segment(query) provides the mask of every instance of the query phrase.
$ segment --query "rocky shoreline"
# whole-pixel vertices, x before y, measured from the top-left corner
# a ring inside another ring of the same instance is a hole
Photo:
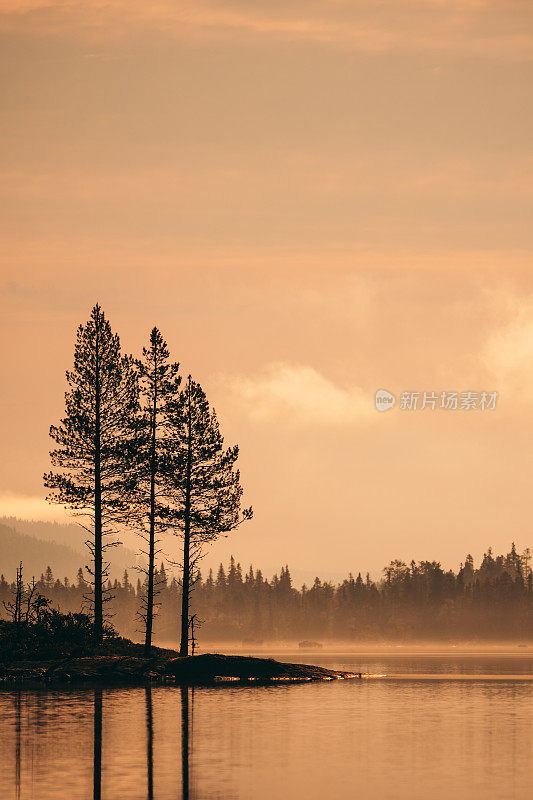
[[[142,686],[152,683],[197,686],[208,686],[220,684],[252,684],[261,685],[279,683],[323,681],[360,678],[362,674],[328,669],[315,666],[280,662],[273,659],[244,656],[228,656],[220,654],[206,654],[184,657],[159,653],[153,658],[125,655],[103,655],[67,658],[43,662],[39,661],[21,661],[0,665],[0,688],[42,687],[47,686],[59,688],[77,685],[120,686]]]

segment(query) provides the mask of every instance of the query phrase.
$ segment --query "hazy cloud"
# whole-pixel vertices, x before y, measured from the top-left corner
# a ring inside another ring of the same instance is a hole
[[[533,300],[529,297],[519,298],[515,296],[504,295],[502,299],[509,312],[509,321],[494,331],[487,342],[483,355],[483,360],[487,368],[496,376],[502,390],[512,392],[515,397],[529,402],[533,388]],[[521,395],[521,390],[528,394]]]
[[[368,396],[357,386],[344,387],[338,386],[312,367],[303,365],[294,365],[283,363],[274,363],[266,366],[262,373],[253,377],[234,378],[227,381],[232,393],[237,401],[243,405],[250,418],[255,421],[269,421],[282,419],[289,422],[299,424],[316,424],[337,425],[366,420],[376,413],[372,405],[372,398]]]
[[[57,521],[62,522],[69,522],[68,515],[65,509],[62,505],[48,503],[43,497],[39,497],[19,494],[11,492],[0,492],[0,516],[15,517],[28,520]]]
[[[368,0],[356,3],[339,0],[317,0],[313,2],[240,2],[236,0],[213,0],[176,3],[172,0],[147,3],[140,0],[60,0],[4,0],[0,23],[6,29],[37,26],[41,33],[61,34],[68,28],[92,39],[127,36],[134,32],[146,33],[153,30],[182,39],[200,37],[210,39],[222,38],[257,39],[322,43],[368,52],[407,50],[467,52],[478,55],[531,59],[533,39],[531,4],[517,0],[413,0],[406,2]]]

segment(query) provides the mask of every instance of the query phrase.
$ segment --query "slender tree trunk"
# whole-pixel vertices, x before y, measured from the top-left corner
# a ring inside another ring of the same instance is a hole
[[[154,393],[151,426],[151,445],[150,468],[150,499],[149,544],[148,583],[146,614],[145,649],[145,656],[149,656],[151,652],[153,621],[154,589],[155,534],[155,505],[156,439],[157,390],[157,363],[156,361],[154,380]]]
[[[186,520],[184,534],[183,565],[182,598],[181,623],[181,633],[180,656],[188,656],[189,628],[189,601],[190,579],[190,528]]]
[[[103,552],[102,529],[102,500],[101,477],[101,431],[100,406],[101,402],[100,389],[100,375],[99,332],[97,327],[96,336],[96,347],[95,370],[96,381],[95,392],[95,461],[94,465],[95,473],[95,488],[94,545],[94,631],[96,643],[101,643],[103,638]]]
[[[23,583],[23,567],[21,561],[17,570],[16,583],[15,604],[14,621],[18,629],[22,620],[22,605]]]
[[[191,479],[192,457],[192,431],[190,397],[190,384],[189,387],[188,422],[188,448],[186,472],[186,482],[185,505],[183,564],[182,600],[181,623],[181,633],[180,656],[188,656],[189,629],[189,604],[190,582],[190,530],[191,508]]]

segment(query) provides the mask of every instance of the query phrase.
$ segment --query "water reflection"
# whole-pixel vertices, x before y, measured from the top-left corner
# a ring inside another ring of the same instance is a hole
[[[189,690],[187,686],[182,686],[180,691],[181,699],[181,745],[182,767],[182,794],[183,800],[189,800]]]
[[[147,794],[148,800],[153,800],[154,795],[153,790],[153,741],[154,739],[153,724],[152,691],[152,686],[147,686],[145,690],[146,717],[147,739],[147,784],[148,790]]]
[[[101,776],[102,754],[102,689],[95,689],[94,694],[94,735],[93,758],[93,796],[94,800],[101,800]]]
[[[190,761],[190,754],[192,743],[192,720],[194,704],[194,690],[190,690],[185,686],[180,688],[181,736],[181,797],[185,800],[191,800]],[[93,700],[93,800],[102,800],[102,737],[103,715],[103,695],[101,689],[95,689]],[[154,715],[153,708],[152,687],[148,685],[145,690],[146,750],[146,770],[147,800],[154,800]],[[20,692],[15,700],[16,720],[16,782],[17,790],[16,799],[20,800]]]
[[[513,663],[500,662],[500,674],[480,675],[484,661],[465,664],[462,676],[448,672],[448,659],[441,660],[431,674],[390,676],[396,670],[380,658],[368,663],[372,673],[385,666],[389,678],[266,689],[233,686],[203,689],[157,686],[128,689],[87,689],[0,692],[0,729],[2,733],[0,800],[56,800],[60,781],[62,797],[72,800],[112,800],[162,800],[166,798],[238,798],[305,797],[310,800],[331,796],[340,800],[359,795],[371,798],[390,797],[392,779],[398,800],[446,800],[450,797],[472,800],[527,798],[533,778],[533,661],[524,659],[521,676]]]
[[[15,711],[15,776],[16,800],[20,800],[21,794],[21,706],[22,700],[20,690],[15,695],[14,701]]]

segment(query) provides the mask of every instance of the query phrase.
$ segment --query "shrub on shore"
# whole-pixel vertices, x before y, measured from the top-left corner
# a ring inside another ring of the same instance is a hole
[[[75,655],[93,654],[98,650],[94,636],[94,624],[90,616],[84,613],[62,613],[55,609],[48,608],[34,621],[12,621],[0,620],[0,660],[7,662],[17,660],[53,659]],[[104,641],[100,648],[106,652],[113,643],[117,645],[122,641],[111,625],[104,625]]]

